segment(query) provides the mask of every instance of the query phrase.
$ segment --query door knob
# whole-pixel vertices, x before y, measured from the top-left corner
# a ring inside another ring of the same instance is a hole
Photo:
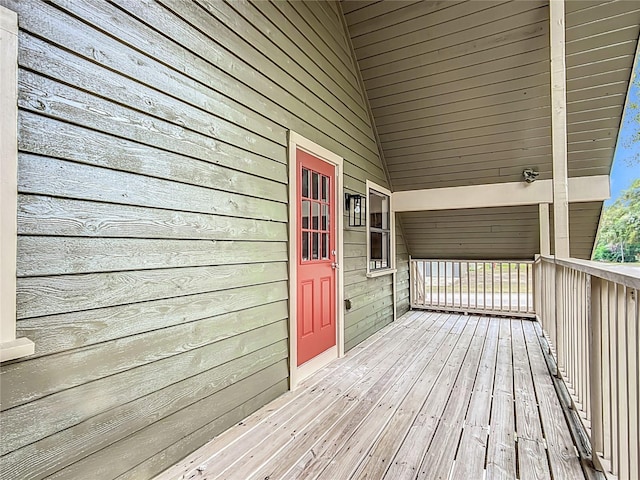
[[[336,269],[340,267],[339,266],[337,262],[332,262],[331,265],[332,269]]]

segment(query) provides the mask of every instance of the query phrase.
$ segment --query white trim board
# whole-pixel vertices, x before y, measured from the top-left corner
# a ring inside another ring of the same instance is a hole
[[[529,205],[544,203],[553,204],[553,180],[537,180],[530,184],[523,182],[512,182],[418,190],[400,191],[393,193],[393,212],[442,210]],[[569,178],[569,202],[579,202],[604,201],[610,197],[609,176],[605,175]]]
[[[35,349],[34,343],[26,338],[16,338],[16,288],[17,240],[17,112],[18,22],[17,13],[0,5],[0,185],[0,362],[14,359],[33,354]]]
[[[294,390],[303,379],[334,359],[344,356],[344,280],[343,267],[344,263],[343,240],[343,220],[344,210],[343,183],[343,158],[315,143],[290,130],[288,158],[289,166],[289,367],[290,379],[289,386],[290,390]],[[297,168],[296,151],[299,148],[335,166],[336,174],[336,196],[334,200],[336,205],[337,235],[336,243],[338,268],[336,277],[336,346],[330,349],[300,366],[297,365],[297,260],[297,221],[296,208],[297,186]]]

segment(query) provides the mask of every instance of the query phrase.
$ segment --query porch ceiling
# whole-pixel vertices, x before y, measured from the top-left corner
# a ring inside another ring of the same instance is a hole
[[[435,1],[362,1],[344,0],[342,6],[369,100],[394,191],[521,181],[523,168],[533,167],[540,171],[540,180],[552,177],[549,38],[549,0]],[[609,174],[640,30],[640,2],[626,0],[608,1],[566,1],[566,41],[569,177]],[[597,227],[597,219],[583,238],[593,240]],[[589,257],[591,248],[582,248],[580,256]],[[537,239],[529,237],[528,244],[537,246]],[[522,245],[525,255],[536,253]],[[408,235],[409,244],[417,241]]]

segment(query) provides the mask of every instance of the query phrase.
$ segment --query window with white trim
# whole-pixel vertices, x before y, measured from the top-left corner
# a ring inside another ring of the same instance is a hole
[[[367,219],[367,272],[368,276],[374,276],[392,273],[395,266],[394,255],[394,246],[395,228],[391,205],[392,199],[390,190],[367,180],[367,207],[366,211]]]

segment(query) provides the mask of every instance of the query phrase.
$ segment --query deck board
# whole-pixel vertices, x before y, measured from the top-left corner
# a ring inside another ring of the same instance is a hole
[[[420,312],[409,312],[350,352],[303,382],[300,388],[277,399],[159,476],[156,480],[255,479],[422,479],[510,479],[575,480],[585,477],[543,357],[533,321]]]

